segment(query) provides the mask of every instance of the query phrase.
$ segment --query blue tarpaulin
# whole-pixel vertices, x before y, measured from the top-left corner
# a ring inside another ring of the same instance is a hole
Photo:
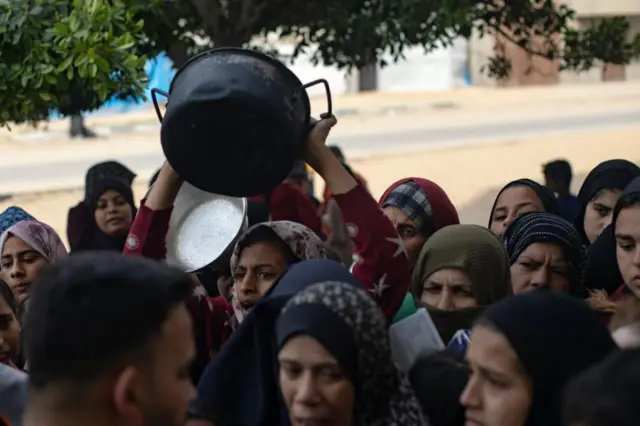
[[[147,88],[144,93],[146,100],[137,103],[133,101],[114,99],[108,101],[98,110],[88,113],[87,116],[95,115],[116,114],[125,113],[146,107],[151,101],[150,88],[156,88],[167,91],[175,73],[173,66],[173,62],[163,53],[148,61],[145,65],[145,71],[149,79],[149,83]],[[55,112],[51,114],[51,118],[60,118],[59,113]],[[158,99],[164,102],[164,99]]]
[[[167,91],[175,73],[173,66],[173,62],[163,53],[148,61],[145,66],[145,71],[149,79],[149,83],[144,95],[147,101],[139,103],[131,101],[113,99],[109,101],[99,110],[95,113],[104,113],[106,109],[112,112],[123,113],[144,107],[145,103],[151,102],[150,88],[156,88]]]

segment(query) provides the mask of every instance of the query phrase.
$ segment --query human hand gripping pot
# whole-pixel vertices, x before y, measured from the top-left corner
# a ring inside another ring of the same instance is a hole
[[[312,127],[308,136],[305,157],[306,162],[321,176],[332,190],[334,194],[344,194],[357,186],[357,182],[349,173],[326,145],[326,141],[332,128],[337,124],[337,119],[334,115],[322,114],[320,120],[311,119],[311,123]]]

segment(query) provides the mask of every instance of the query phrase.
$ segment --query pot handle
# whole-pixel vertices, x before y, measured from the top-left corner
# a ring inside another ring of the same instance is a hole
[[[160,109],[157,97],[157,93],[167,98],[169,97],[169,93],[166,92],[162,90],[156,88],[152,88],[151,91],[151,95],[153,104],[157,115],[160,122],[161,124],[163,121],[163,117],[161,112]]]
[[[332,97],[330,87],[326,79],[319,79],[305,84],[301,86],[301,89],[304,90],[308,89],[310,87],[320,84],[324,85],[327,98],[327,115],[332,116]]]

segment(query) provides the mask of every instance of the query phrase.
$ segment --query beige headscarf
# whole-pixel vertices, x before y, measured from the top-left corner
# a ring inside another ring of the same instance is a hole
[[[451,225],[437,231],[425,242],[415,266],[411,291],[417,303],[419,303],[425,280],[436,271],[444,269],[457,269],[466,273],[472,284],[478,307],[448,311],[444,311],[431,307],[427,307],[436,326],[446,342],[458,329],[469,328],[474,320],[489,305],[511,294],[510,266],[508,254],[496,236],[489,229],[475,225]]]

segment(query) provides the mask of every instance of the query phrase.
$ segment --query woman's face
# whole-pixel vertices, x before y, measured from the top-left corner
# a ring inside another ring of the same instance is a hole
[[[389,219],[396,229],[403,243],[410,265],[414,265],[426,240],[419,232],[418,228],[415,224],[403,211],[396,207],[388,206],[383,209],[385,215]]]
[[[499,195],[492,213],[490,230],[499,237],[503,235],[510,223],[523,214],[533,212],[545,212],[544,206],[534,190],[527,186],[515,186],[506,189]]]
[[[8,304],[4,297],[0,296],[0,364],[12,364],[16,359],[18,355],[20,346],[20,332],[21,330],[14,312]]]
[[[540,288],[545,288],[554,291],[568,293],[570,289],[570,277],[571,271],[562,249],[557,245],[550,243],[533,243],[524,250],[510,268],[513,293],[517,294]]]
[[[604,228],[611,224],[613,211],[622,191],[615,189],[605,189],[598,192],[595,197],[590,200],[585,211],[583,225],[585,233],[590,243],[594,243]]]
[[[420,300],[424,304],[444,310],[453,310],[477,306],[473,290],[473,286],[467,274],[463,271],[449,268],[439,270],[433,273],[425,280]]]
[[[114,190],[106,190],[99,199],[94,214],[96,223],[101,231],[110,236],[119,236],[127,233],[131,225],[133,218],[133,212],[132,208],[127,202],[125,198],[118,192]]]
[[[353,414],[355,403],[355,388],[336,360],[318,341],[311,337],[303,335],[298,335],[288,340],[278,354],[279,370],[279,381],[282,394],[289,413],[292,426],[319,425],[352,426],[354,423]]]
[[[472,373],[466,387],[460,397],[460,402],[466,409],[467,426],[524,426],[532,403],[532,384],[530,378],[524,371],[515,352],[504,335],[485,326],[477,326],[473,328],[466,356],[471,368]]]
[[[48,263],[47,259],[20,239],[14,236],[10,236],[5,242],[0,260],[1,275],[5,282],[9,285],[19,301],[21,301],[26,298],[30,287],[41,271]]]
[[[233,272],[233,280],[237,299],[241,307],[246,310],[250,310],[273,285],[286,270],[288,266],[285,256],[281,249],[275,243],[267,242],[260,242],[252,245],[243,249],[239,257],[238,262]]]
[[[615,227],[616,248],[616,252],[618,264],[624,283],[636,296],[640,298],[640,205],[634,205],[621,210],[618,216]]]

